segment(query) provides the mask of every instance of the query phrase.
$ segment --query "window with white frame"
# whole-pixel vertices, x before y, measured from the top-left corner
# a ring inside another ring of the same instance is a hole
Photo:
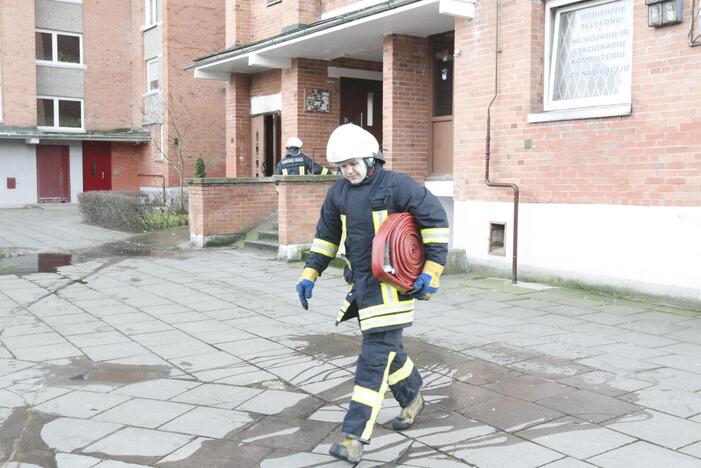
[[[147,92],[152,92],[160,90],[161,63],[160,59],[156,58],[148,61],[147,64]]]
[[[83,99],[71,99],[43,96],[37,97],[37,126],[42,129],[47,130],[83,130]]]
[[[44,30],[35,30],[35,39],[36,59],[38,63],[55,64],[67,64],[78,65],[83,63],[82,44],[82,35]]]
[[[162,16],[162,0],[145,0],[145,25],[150,26],[161,22]]]
[[[633,0],[549,0],[546,5],[546,25],[544,111],[624,104],[630,104],[631,100],[633,9]]]

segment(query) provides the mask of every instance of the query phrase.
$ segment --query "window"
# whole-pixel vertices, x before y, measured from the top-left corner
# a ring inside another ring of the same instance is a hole
[[[632,0],[592,0],[588,1],[552,0],[546,4],[545,93],[544,107],[545,111],[631,103],[633,7]]]
[[[37,126],[43,129],[58,130],[83,130],[83,100],[67,99],[52,97],[39,97],[37,100]]]
[[[161,73],[160,66],[161,64],[160,59],[154,59],[147,62],[147,92],[158,91],[160,88],[160,77]]]
[[[77,34],[60,33],[52,31],[36,30],[35,34],[36,60],[42,62],[49,62],[53,64],[82,64],[82,36]]]
[[[162,16],[162,0],[145,0],[145,25],[148,26],[156,24],[161,22]]]

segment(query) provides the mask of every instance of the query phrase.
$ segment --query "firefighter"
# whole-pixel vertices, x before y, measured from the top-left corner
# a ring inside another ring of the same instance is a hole
[[[327,158],[330,163],[339,166],[344,177],[331,187],[323,204],[310,254],[296,288],[302,307],[306,309],[316,280],[336,255],[340,246],[344,245],[347,264],[344,276],[351,287],[337,317],[337,323],[357,317],[363,337],[361,353],[357,362],[354,387],[349,408],[342,425],[343,441],[332,445],[329,452],[332,456],[351,462],[357,462],[361,459],[364,445],[370,442],[372,431],[386,391],[390,389],[402,408],[391,424],[396,431],[410,428],[425,405],[421,394],[422,378],[402,346],[402,330],[413,323],[415,299],[427,299],[438,290],[440,277],[447,258],[449,231],[446,213],[435,196],[404,174],[383,169],[384,160],[377,141],[369,132],[353,124],[344,124],[335,129],[328,141]],[[413,285],[413,289],[405,294],[375,278],[371,272],[371,254],[373,238],[386,217],[392,212],[411,212],[423,239],[426,259],[423,271]]]
[[[273,175],[325,175],[329,174],[329,170],[313,161],[308,155],[302,153],[301,149],[303,144],[302,140],[296,137],[290,137],[286,143],[286,155],[278,164]]]

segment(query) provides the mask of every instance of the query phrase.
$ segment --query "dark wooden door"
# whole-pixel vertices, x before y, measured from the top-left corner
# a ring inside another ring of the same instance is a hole
[[[83,142],[83,191],[111,190],[111,143],[107,142]]]
[[[37,170],[38,202],[70,202],[70,182],[69,159],[69,146],[37,145]]]
[[[382,147],[382,82],[380,81],[341,77],[341,103],[340,124],[353,123],[372,133]]]

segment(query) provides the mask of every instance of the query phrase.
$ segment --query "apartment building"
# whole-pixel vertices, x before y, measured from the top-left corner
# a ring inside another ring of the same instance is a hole
[[[161,190],[180,185],[179,173],[192,177],[197,156],[204,158],[209,176],[224,175],[224,85],[214,82],[195,81],[183,67],[205,52],[224,46],[224,0],[145,0],[123,1],[75,0],[0,0],[0,206],[50,202],[77,202],[77,193],[94,190],[132,191],[154,189]]]
[[[701,276],[695,270],[701,251],[701,49],[698,1],[690,0],[361,0],[244,0],[226,2],[226,49],[214,50],[193,63],[194,77],[226,83],[226,175],[235,178],[270,175],[286,137],[300,136],[308,153],[323,165],[325,142],[335,126],[350,120],[375,134],[384,150],[388,168],[408,172],[441,199],[451,217],[451,248],[465,250],[469,265],[519,274],[519,278],[555,278],[603,286],[701,300]]]

